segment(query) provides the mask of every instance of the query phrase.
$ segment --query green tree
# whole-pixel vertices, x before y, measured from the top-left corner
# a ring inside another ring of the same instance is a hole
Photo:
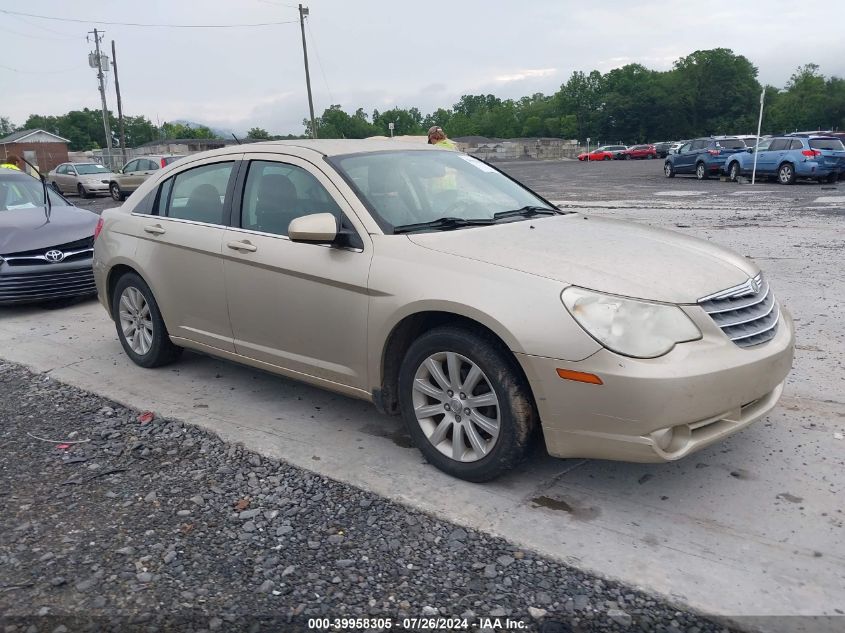
[[[271,135],[267,131],[262,128],[257,127],[253,127],[247,131],[247,138],[255,140],[271,140]]]
[[[172,123],[164,122],[161,127],[162,133],[166,139],[215,139],[220,137],[206,126],[193,126],[181,123]]]
[[[16,128],[11,122],[9,118],[4,116],[0,116],[0,136],[6,136],[14,132]]]

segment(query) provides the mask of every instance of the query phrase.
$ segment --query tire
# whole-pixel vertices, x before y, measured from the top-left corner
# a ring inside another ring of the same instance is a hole
[[[525,458],[537,433],[538,417],[529,388],[515,361],[497,339],[481,332],[445,325],[425,333],[410,346],[402,362],[399,375],[400,409],[412,440],[431,464],[454,477],[474,482],[488,481],[511,469]],[[468,379],[475,382],[464,394],[460,389],[467,389]],[[425,412],[418,419],[418,410],[428,408],[431,413]],[[462,415],[454,414],[455,408],[465,411]],[[450,365],[457,376],[450,377]],[[430,439],[435,435],[436,446]]]
[[[61,190],[57,182],[53,181],[52,183],[51,181],[51,186],[56,192],[61,193]]]
[[[783,163],[778,167],[777,178],[779,183],[785,185],[793,185],[796,179],[794,167],[789,163]]]
[[[828,184],[832,184],[836,183],[839,178],[839,176],[834,172],[835,173],[831,173],[822,181]]]
[[[110,184],[109,191],[111,196],[113,200],[120,202],[124,201],[126,199],[126,195],[122,192],[117,182],[113,182]]]
[[[651,154],[649,154],[647,158],[650,160],[655,158],[655,156]]]
[[[670,178],[674,178],[676,174],[672,163],[668,161],[664,163],[664,173],[666,177]]]
[[[704,180],[708,179],[709,175],[706,167],[703,162],[696,163],[696,176],[698,180]]]
[[[112,315],[115,322],[119,340],[124,350],[133,362],[142,367],[151,368],[166,365],[176,360],[184,350],[172,343],[156,302],[150,289],[137,273],[125,273],[117,282],[111,299]]]
[[[88,198],[91,196],[90,195],[80,182],[79,184],[78,182],[77,189],[77,193],[80,198]]]
[[[605,161],[611,160],[611,157],[610,156],[606,156],[602,159]]]
[[[631,158],[630,154],[626,154],[625,156],[625,160],[630,160]]]
[[[737,182],[739,178],[741,172],[738,161],[733,161],[730,165],[728,172],[729,179],[733,182]]]

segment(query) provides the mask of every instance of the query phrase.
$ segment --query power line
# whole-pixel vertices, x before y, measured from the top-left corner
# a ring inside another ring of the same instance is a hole
[[[0,30],[13,35],[29,39],[36,39],[50,41],[67,41],[71,38],[63,38],[39,34],[24,33],[10,29],[4,25],[0,26]],[[78,40],[82,37],[75,37],[74,40]]]
[[[74,71],[80,69],[80,67],[75,67],[63,70],[50,71],[28,70],[22,70],[0,64],[0,68],[2,68],[16,73],[27,74],[60,74]]]
[[[329,87],[319,53],[315,37],[314,38],[313,32],[310,26],[310,21],[306,23],[306,27],[311,37],[313,44],[314,50],[323,79],[332,104],[336,102]]]
[[[152,23],[137,23],[119,22],[85,19],[63,18],[17,12],[0,9],[0,13],[16,16],[22,16],[55,21],[118,26],[164,28],[201,28],[218,29],[262,27],[297,23],[297,20],[257,23],[235,24],[174,24]]]
[[[60,36],[65,39],[70,39],[75,40],[79,39],[79,36],[55,30],[45,26],[38,24],[18,15],[14,15],[9,12],[6,13],[10,13],[9,17],[29,26],[37,28]]]

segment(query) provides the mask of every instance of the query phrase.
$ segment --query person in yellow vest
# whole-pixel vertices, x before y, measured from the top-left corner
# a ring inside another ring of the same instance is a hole
[[[457,145],[447,137],[442,128],[438,126],[432,126],[428,132],[428,143],[442,147],[446,149],[457,150]]]
[[[9,155],[1,165],[0,163],[0,168],[12,169],[20,171],[20,167],[17,165],[20,163],[20,159],[14,155]]]

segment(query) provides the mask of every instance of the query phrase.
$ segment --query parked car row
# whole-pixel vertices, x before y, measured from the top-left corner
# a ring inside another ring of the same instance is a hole
[[[660,155],[655,146],[651,144],[642,144],[628,147],[623,145],[611,145],[601,146],[590,152],[584,152],[578,155],[578,161],[584,161],[624,160],[633,159],[651,159],[658,158]]]
[[[694,174],[700,180],[725,174],[733,181],[756,170],[756,175],[762,178],[776,178],[780,184],[794,184],[799,177],[831,182],[845,176],[845,144],[835,135],[793,134],[792,135],[761,138],[758,145],[755,137],[715,137],[695,139],[685,143],[667,156],[664,165],[664,173],[669,179],[679,174]]]
[[[152,155],[136,158],[127,162],[124,167],[113,172],[103,165],[95,162],[76,163],[72,162],[62,163],[48,173],[47,180],[56,191],[64,194],[73,193],[85,199],[100,194],[110,194],[115,201],[122,201],[137,188],[147,178],[158,170],[183,157],[182,155],[166,155]]]

